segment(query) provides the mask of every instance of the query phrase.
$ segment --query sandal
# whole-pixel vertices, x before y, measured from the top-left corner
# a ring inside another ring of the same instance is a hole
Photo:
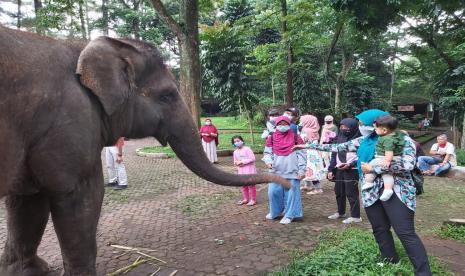
[[[246,204],[249,202],[246,200],[241,200],[237,202],[237,205],[241,205]]]
[[[245,205],[250,206],[254,206],[256,203],[256,201],[252,200]]]

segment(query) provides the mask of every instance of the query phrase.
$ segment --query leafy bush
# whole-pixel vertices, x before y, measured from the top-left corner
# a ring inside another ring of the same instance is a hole
[[[457,162],[459,166],[465,166],[465,151],[460,149],[458,149],[456,153],[457,157]]]
[[[465,225],[453,225],[449,224],[447,225],[443,225],[438,232],[439,236],[445,238],[457,240],[462,242],[465,243]]]
[[[296,254],[291,264],[274,274],[278,276],[291,275],[413,275],[413,268],[404,250],[399,241],[396,241],[396,246],[400,255],[400,262],[397,264],[384,263],[380,258],[378,246],[375,241],[373,235],[367,231],[354,228],[349,228],[343,232],[333,231],[324,232],[319,238],[319,243],[315,251],[308,253],[304,253]],[[434,258],[430,257],[430,262],[433,275],[453,275]]]

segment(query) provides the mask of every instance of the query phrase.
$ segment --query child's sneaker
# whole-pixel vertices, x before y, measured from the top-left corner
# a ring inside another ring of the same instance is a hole
[[[384,189],[384,190],[381,196],[380,195],[380,200],[382,201],[386,201],[390,199],[393,194],[394,193],[392,189]]]
[[[366,190],[372,188],[374,185],[374,183],[365,182],[362,186],[361,188],[362,190]]]
[[[273,220],[274,219],[271,214],[272,213],[268,213],[265,218],[269,220]]]
[[[245,205],[250,206],[254,206],[256,203],[256,201],[252,200],[250,201]]]

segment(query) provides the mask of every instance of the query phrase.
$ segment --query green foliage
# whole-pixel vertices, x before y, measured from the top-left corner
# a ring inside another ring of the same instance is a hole
[[[289,265],[280,271],[273,274],[277,276],[298,275],[413,275],[413,268],[400,242],[396,241],[396,246],[400,254],[400,261],[397,265],[383,262],[379,254],[379,249],[373,237],[373,234],[367,231],[354,228],[348,228],[342,232],[334,231],[328,231],[320,235],[318,247],[312,253],[303,253],[297,254]],[[433,275],[453,275],[433,257],[430,257],[430,261]]]
[[[457,225],[447,224],[442,226],[438,232],[438,235],[442,237],[442,238],[446,238],[461,241],[459,242],[465,243],[465,225]]]
[[[458,148],[456,152],[457,162],[459,166],[465,166],[465,150],[459,149]]]

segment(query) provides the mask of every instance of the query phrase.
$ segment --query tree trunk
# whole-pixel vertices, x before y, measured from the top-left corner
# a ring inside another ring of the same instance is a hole
[[[341,111],[340,112],[341,92],[341,83],[337,82],[336,81],[335,91],[334,108],[334,113],[337,115],[339,115]]]
[[[43,34],[44,32],[43,28],[40,26],[42,25],[37,22],[40,20],[40,10],[42,7],[42,1],[40,0],[34,0],[34,6],[35,16],[35,20],[36,32],[39,34]]]
[[[275,104],[275,95],[274,82],[274,78],[272,75],[271,79],[271,83],[272,95],[272,103],[274,107]]]
[[[80,29],[82,37],[82,38],[87,40],[87,34],[85,22],[85,18],[83,6],[83,1],[87,1],[85,0],[81,0],[79,1],[78,2],[79,13],[80,25]]]
[[[21,4],[22,4],[21,0],[17,0],[17,29],[20,29],[21,27]]]
[[[286,105],[291,106],[293,105],[293,73],[292,69],[293,61],[293,52],[290,40],[287,29],[287,0],[281,0],[281,22],[282,36],[283,40],[287,47],[287,56],[286,89]]]
[[[253,133],[253,114],[251,109],[247,108],[247,112],[249,127],[249,131],[251,138],[251,144],[254,145],[255,143],[255,141]]]
[[[197,127],[200,125],[200,108],[201,74],[201,70],[199,52],[199,47],[200,43],[199,39],[198,22],[199,13],[198,8],[198,0],[180,0],[180,23],[177,23],[167,11],[161,0],[151,0],[152,4],[157,11],[169,27],[177,36],[180,52],[180,93],[188,106],[192,117]]]
[[[108,16],[108,0],[102,0],[102,7],[101,5],[102,11],[103,33],[106,37],[107,36],[109,35]]]
[[[461,145],[461,149],[464,150],[465,150],[465,111],[463,115],[462,130]]]
[[[392,105],[393,93],[394,95],[395,77],[395,58],[397,54],[398,43],[400,28],[398,28],[397,32],[396,37],[393,54],[392,58],[391,71],[391,79],[390,98],[390,102]]]
[[[200,81],[201,79],[200,64],[198,43],[190,40],[179,41],[180,49],[180,92],[184,100],[187,104],[190,110],[192,118],[198,127],[200,124],[200,95],[201,85]],[[198,32],[197,37],[198,39]]]
[[[89,13],[89,9],[88,0],[85,0],[85,21],[87,32],[87,39],[90,40],[91,40],[91,31],[90,24]]]
[[[135,17],[132,21],[132,29],[134,37],[136,40],[140,40],[140,21],[138,17]],[[140,1],[134,1],[133,4],[133,9],[135,13],[137,13],[139,9],[139,7]]]

